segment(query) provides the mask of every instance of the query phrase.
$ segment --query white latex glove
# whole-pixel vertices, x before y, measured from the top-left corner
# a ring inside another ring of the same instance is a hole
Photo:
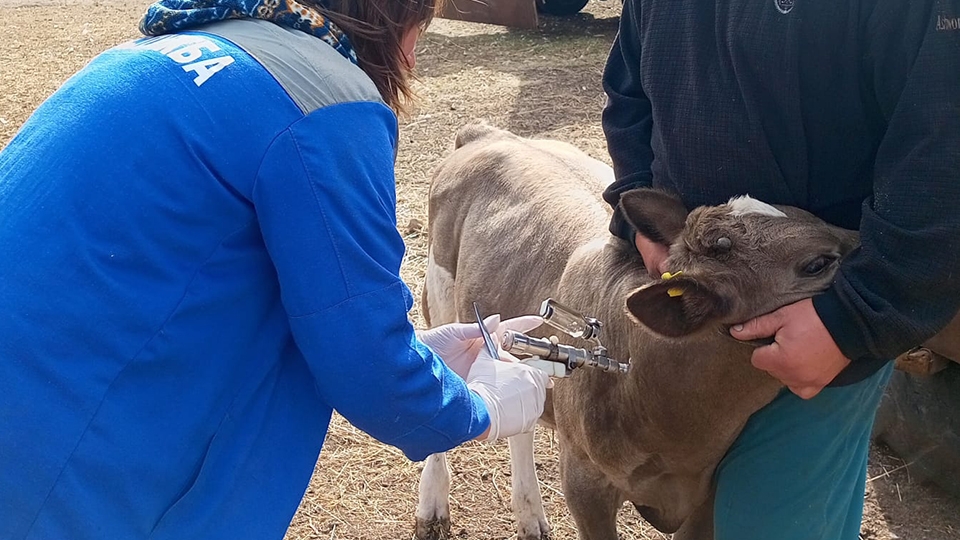
[[[520,363],[508,353],[500,351],[501,359],[493,359],[485,349],[481,349],[466,378],[467,386],[481,397],[487,407],[490,420],[490,429],[485,440],[490,441],[533,430],[536,423],[543,411],[546,389],[551,382],[547,374],[533,367]]]
[[[417,332],[418,338],[434,352],[456,373],[465,380],[480,351],[485,349],[480,329],[476,323],[453,323]],[[499,348],[500,337],[505,330],[511,330],[519,332],[527,332],[540,326],[544,321],[538,316],[525,316],[509,319],[501,322],[499,314],[484,318],[484,325],[490,332]],[[516,361],[512,356],[508,355],[503,360]],[[501,351],[503,355],[508,354]]]

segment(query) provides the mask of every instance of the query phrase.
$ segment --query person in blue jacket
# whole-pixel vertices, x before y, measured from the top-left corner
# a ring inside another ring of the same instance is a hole
[[[747,193],[766,202],[801,207],[835,225],[860,231],[861,247],[840,261],[833,285],[821,295],[789,305],[733,328],[732,335],[739,339],[775,338],[773,344],[755,349],[752,364],[783,382],[787,390],[753,416],[717,470],[714,512],[716,540],[857,540],[860,528],[870,436],[876,410],[891,371],[891,359],[937,333],[960,309],[960,126],[960,3],[956,0],[895,0],[818,2],[787,0],[696,2],[681,0],[625,0],[618,34],[604,71],[603,82],[608,99],[602,121],[617,179],[604,196],[616,208],[624,191],[651,186],[678,194],[690,209]],[[637,245],[648,269],[656,276],[666,269],[667,246],[632,229],[618,212],[611,222],[611,232]]]
[[[394,162],[399,134],[396,113],[406,99],[417,37],[433,15],[434,0],[164,0],[150,7],[140,27],[147,36],[101,53],[36,110],[0,155],[0,539],[192,539],[282,538],[310,479],[333,409],[366,432],[417,460],[470,440],[503,437],[532,429],[542,408],[548,377],[525,365],[493,359],[480,346],[477,325],[449,325],[417,334],[407,318],[413,297],[398,275],[405,246],[395,224]]]

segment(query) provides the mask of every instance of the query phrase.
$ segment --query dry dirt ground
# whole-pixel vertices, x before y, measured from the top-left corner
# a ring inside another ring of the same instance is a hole
[[[425,204],[428,174],[451,148],[455,130],[470,119],[481,118],[526,136],[548,136],[573,142],[597,158],[608,162],[598,119],[603,102],[600,79],[604,58],[616,32],[620,4],[615,0],[593,0],[583,14],[567,19],[543,18],[537,31],[519,31],[485,25],[439,20],[432,25],[418,48],[420,80],[416,87],[421,102],[403,122],[398,161],[398,226],[408,242],[408,254],[402,273],[418,295],[425,265]],[[100,50],[136,36],[136,23],[147,2],[95,3],[85,0],[61,3],[56,0],[0,0],[0,147],[6,144],[36,105]],[[338,417],[333,425],[309,489],[287,535],[288,540],[370,539],[405,539],[411,536],[420,464],[407,461],[396,449],[380,445]],[[911,480],[910,466],[877,447],[871,455],[866,511],[861,539],[947,540],[960,538],[960,504],[938,490]],[[514,537],[514,524],[509,507],[510,473],[506,443],[483,445],[471,443],[451,454],[454,484],[452,497],[453,533],[456,538],[497,539]],[[558,540],[577,537],[559,489],[557,447],[549,431],[539,430],[536,459],[548,516]],[[629,506],[620,511],[622,540],[667,538],[642,521]],[[418,311],[413,312],[415,323],[423,323]]]

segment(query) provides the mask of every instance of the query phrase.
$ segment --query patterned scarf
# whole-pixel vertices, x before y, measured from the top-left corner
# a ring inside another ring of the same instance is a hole
[[[188,29],[212,22],[246,17],[265,20],[314,35],[330,45],[351,62],[357,64],[356,54],[347,37],[340,28],[313,8],[299,3],[295,0],[160,0],[148,7],[146,14],[140,24],[142,34],[154,36]]]

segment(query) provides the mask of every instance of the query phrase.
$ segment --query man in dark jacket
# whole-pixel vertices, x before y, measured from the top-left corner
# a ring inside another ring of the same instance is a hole
[[[843,260],[832,287],[820,296],[786,306],[732,329],[737,339],[775,338],[774,344],[756,350],[752,362],[790,388],[752,418],[717,471],[716,539],[857,539],[860,524],[870,432],[876,408],[891,370],[890,359],[938,332],[960,308],[960,19],[960,0],[943,0],[812,3],[796,0],[712,2],[625,0],[620,29],[602,79],[608,99],[602,122],[617,177],[604,196],[615,207],[623,191],[649,185],[678,193],[688,207],[721,203],[733,195],[748,194],[766,202],[801,207],[834,224],[861,231],[862,246]],[[667,248],[637,234],[616,212],[610,231],[636,243],[651,274],[660,275]]]

